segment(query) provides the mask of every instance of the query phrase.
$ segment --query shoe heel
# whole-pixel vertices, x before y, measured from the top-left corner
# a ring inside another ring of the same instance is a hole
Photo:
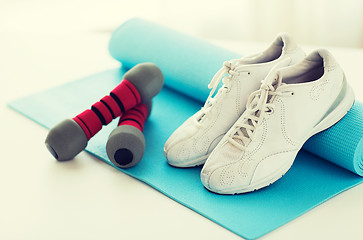
[[[355,97],[354,92],[350,85],[347,82],[345,76],[344,77],[343,84],[345,84],[342,89],[342,91],[337,98],[336,102],[332,105],[333,110],[332,111],[328,111],[328,114],[314,127],[312,135],[313,135],[327,129],[336,123],[342,118],[346,115],[346,114],[351,108],[354,103]]]

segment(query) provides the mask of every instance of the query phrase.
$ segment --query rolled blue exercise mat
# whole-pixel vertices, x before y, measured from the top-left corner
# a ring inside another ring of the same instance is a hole
[[[353,107],[343,119],[331,128],[311,138],[297,156],[292,167],[285,176],[270,186],[251,193],[229,196],[214,194],[205,189],[200,180],[200,167],[181,169],[169,166],[163,154],[163,145],[172,132],[202,106],[209,93],[208,84],[215,73],[221,68],[224,61],[240,57],[240,53],[235,53],[153,23],[140,19],[133,19],[126,22],[113,32],[108,49],[112,56],[122,63],[123,68],[110,70],[92,75],[49,90],[13,101],[9,106],[49,129],[63,119],[72,117],[87,108],[106,94],[121,81],[126,70],[141,62],[155,62],[165,74],[165,87],[153,100],[153,107],[150,118],[146,121],[144,131],[146,146],[144,157],[138,165],[129,169],[118,169],[121,171],[144,182],[169,197],[240,236],[249,239],[256,239],[300,216],[311,209],[343,191],[363,182],[362,171],[363,105],[356,101]],[[117,124],[116,120],[102,130],[89,141],[86,150],[112,166],[116,167],[108,160],[105,148],[108,136]]]
[[[109,45],[109,53],[116,59],[121,62],[124,69],[129,69],[141,62],[153,62],[161,69],[166,79],[165,85],[187,96],[200,101],[205,101],[210,91],[207,86],[218,69],[221,68],[224,61],[241,57],[241,53],[235,53],[211,44],[203,40],[194,38],[156,24],[140,19],[132,19],[122,25],[113,32]]]
[[[355,173],[363,177],[363,104],[356,100],[350,111],[337,123],[328,129],[313,136],[304,144],[303,149],[313,153],[323,158]]]
[[[207,86],[214,74],[222,65],[223,61],[241,57],[241,54],[232,52],[228,50],[214,46],[207,42],[189,37],[156,24],[139,19],[135,19],[125,23],[113,32],[109,45],[110,54],[116,59],[121,62],[126,69],[130,68],[141,62],[154,62],[161,68],[164,73],[166,78],[165,85],[187,96],[198,100],[204,102],[209,94],[209,90]],[[334,126],[320,134],[318,134],[312,138],[304,145],[304,149],[336,164],[362,176],[363,174],[363,105],[357,101],[347,116]]]

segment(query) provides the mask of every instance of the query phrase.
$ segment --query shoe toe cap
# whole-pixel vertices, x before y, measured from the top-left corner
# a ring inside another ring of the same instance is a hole
[[[195,148],[195,143],[196,142],[191,139],[190,139],[178,142],[178,144],[174,144],[166,150],[164,148],[164,154],[167,160],[168,164],[169,164],[176,167],[192,167],[204,164],[204,163],[207,158],[207,153],[199,149]]]
[[[227,143],[214,150],[208,159],[201,172],[201,180],[204,186],[210,191],[222,194],[234,194],[235,189],[238,189],[239,187],[247,185],[251,177],[248,160],[243,158],[243,153],[236,150],[232,151],[230,144]]]
[[[204,133],[196,124],[189,124],[188,126],[184,126],[182,131],[177,131],[173,133],[164,146],[164,155],[170,165],[177,167],[190,167],[202,164],[204,163],[208,151],[208,147],[210,143],[208,139],[200,136]]]
[[[164,154],[169,164],[173,166],[178,166],[183,165],[183,162],[187,159],[189,158],[189,152],[188,150],[182,142],[179,143],[181,144],[176,144],[166,150],[164,147]]]
[[[201,172],[201,180],[203,185],[209,190],[213,192],[219,193],[224,190],[222,189],[224,188],[221,184],[220,178],[222,170],[221,168],[217,169],[210,169],[203,167],[202,171]]]
[[[247,185],[248,179],[247,175],[239,173],[237,169],[232,166],[226,166],[215,169],[203,169],[201,173],[201,180],[204,186],[209,190],[216,193],[223,194],[234,194],[239,191],[237,190]]]

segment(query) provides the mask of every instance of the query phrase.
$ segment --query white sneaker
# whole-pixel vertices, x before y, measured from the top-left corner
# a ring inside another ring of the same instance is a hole
[[[307,139],[313,135],[330,127],[342,118],[352,106],[354,101],[354,92],[347,83],[343,71],[329,52],[325,50],[317,50],[309,55],[299,64],[270,72],[259,89],[250,95],[247,105],[247,109],[220,142],[209,157],[201,172],[201,179],[204,186],[211,191],[222,194],[233,194],[253,191],[269,185],[283,176],[290,168],[298,152]]]
[[[305,57],[305,53],[285,34],[280,34],[275,40],[268,49],[258,54],[240,59],[232,60],[223,63],[223,67],[216,73],[208,87],[212,89],[208,98],[201,110],[197,112],[183,123],[170,137],[165,144],[164,149],[164,154],[169,164],[178,167],[190,167],[204,164],[208,156],[226,133],[244,111],[248,96],[254,91],[258,89],[261,83],[273,66],[279,63],[284,66],[288,66],[299,62]],[[223,86],[219,90],[215,97],[212,97],[222,77]]]

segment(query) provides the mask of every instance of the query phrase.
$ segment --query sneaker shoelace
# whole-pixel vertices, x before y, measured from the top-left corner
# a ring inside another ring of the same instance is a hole
[[[231,86],[231,81],[234,76],[240,76],[240,74],[244,74],[248,75],[251,73],[247,71],[242,71],[243,65],[242,63],[241,65],[241,59],[231,59],[233,60],[226,61],[223,63],[223,67],[215,74],[208,86],[209,89],[213,89],[210,92],[208,97],[204,105],[201,109],[201,113],[198,121],[200,121],[203,117],[207,115],[211,108],[215,103],[218,98],[218,95],[228,92]],[[219,90],[217,94],[213,97],[214,94],[221,80],[222,80],[223,85]]]
[[[273,102],[276,96],[280,96],[286,92],[290,97],[294,93],[290,91],[282,91],[278,88],[286,83],[282,83],[282,78],[276,70],[280,64],[279,64],[273,68],[265,79],[262,83],[260,89],[252,93],[247,100],[246,109],[240,119],[236,122],[234,131],[232,131],[227,140],[236,147],[243,151],[244,151],[248,144],[252,140],[253,134],[260,122],[264,119],[265,115],[273,113],[275,106]]]

